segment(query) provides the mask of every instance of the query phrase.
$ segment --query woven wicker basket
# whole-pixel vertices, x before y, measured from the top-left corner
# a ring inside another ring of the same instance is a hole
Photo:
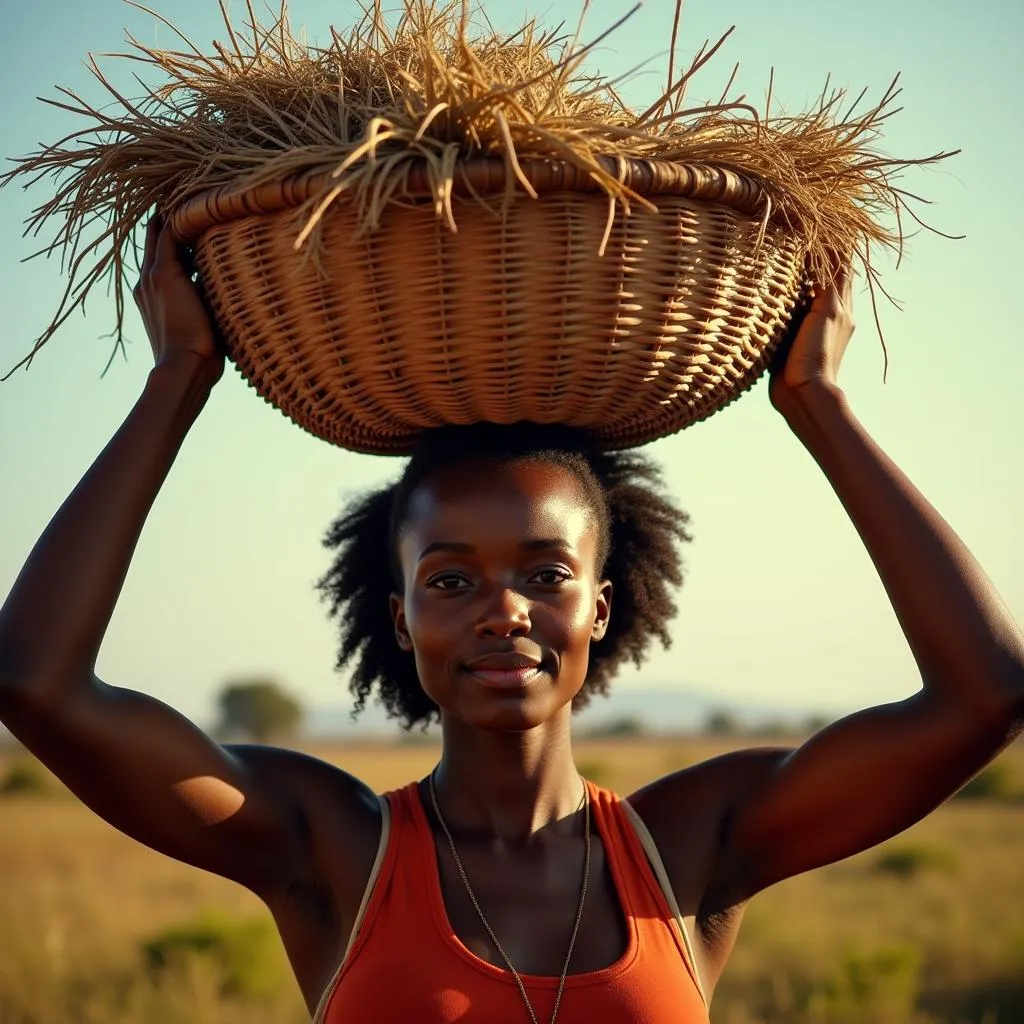
[[[521,164],[540,198],[518,195],[504,215],[499,211],[506,169],[501,160],[477,159],[463,163],[455,180],[457,234],[437,218],[422,170],[413,168],[403,187],[408,201],[388,206],[376,231],[357,234],[355,205],[342,197],[328,209],[317,259],[306,258],[292,248],[312,198],[322,193],[324,178],[299,177],[246,191],[220,191],[196,197],[171,215],[177,238],[194,246],[198,274],[233,361],[258,392],[308,432],[355,451],[407,455],[425,428],[482,421],[556,423],[586,428],[607,448],[631,447],[672,433],[722,408],[757,381],[784,334],[804,284],[804,246],[780,228],[770,227],[758,246],[764,200],[756,183],[728,171],[658,162],[618,161],[608,167],[638,193],[657,202],[657,214],[638,207],[616,216],[604,255],[598,254],[609,216],[609,200],[589,175],[568,164],[540,161]]]

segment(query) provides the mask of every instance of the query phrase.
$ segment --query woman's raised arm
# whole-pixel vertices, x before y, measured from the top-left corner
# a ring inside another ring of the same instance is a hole
[[[142,694],[109,686],[95,677],[94,664],[147,515],[188,431],[202,409],[224,366],[210,323],[168,232],[155,221],[149,228],[143,274],[135,293],[154,347],[155,366],[125,422],[48,525],[0,611],[0,720],[92,809],[121,830],[155,849],[235,880],[266,896],[312,871],[308,821],[311,804],[329,791],[333,814],[363,822],[372,838],[377,803],[366,788],[344,773],[300,755],[252,748],[225,750],[166,705]],[[173,662],[181,639],[170,635],[153,657]]]
[[[752,750],[726,756],[653,784],[636,799],[662,835],[685,837],[672,820],[697,792],[713,803],[720,843],[708,885],[708,904],[718,908],[743,899],[784,878],[853,855],[906,829],[950,796],[1004,748],[1024,725],[1024,637],[980,566],[957,535],[860,425],[835,379],[852,329],[849,281],[840,277],[840,287],[820,290],[781,369],[772,376],[771,399],[827,476],[874,562],[920,670],[923,688],[900,702],[861,711],[836,722],[795,750]],[[792,656],[799,658],[801,635],[799,609],[792,610]],[[850,625],[851,658],[856,656],[856,628]]]

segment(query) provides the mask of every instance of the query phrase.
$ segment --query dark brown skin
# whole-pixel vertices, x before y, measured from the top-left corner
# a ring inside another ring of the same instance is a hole
[[[156,850],[237,881],[261,896],[275,916],[308,1006],[315,1007],[344,950],[381,832],[376,798],[365,784],[341,770],[293,752],[257,747],[220,747],[163,703],[97,679],[94,663],[145,519],[175,456],[224,366],[209,323],[168,233],[153,222],[137,298],[153,343],[155,366],[134,410],[43,533],[0,613],[0,719],[103,819]],[[859,852],[905,829],[948,797],[1010,742],[1024,718],[1024,639],[968,550],[859,425],[837,383],[838,367],[852,331],[849,282],[818,294],[771,389],[771,399],[832,484],[876,565],[921,671],[922,689],[902,702],[858,713],[831,726],[797,749],[734,753],[660,779],[629,798],[654,834],[695,941],[706,990],[713,991],[732,946],[745,900],[776,881]],[[444,752],[438,776],[438,797],[480,901],[517,968],[528,973],[559,974],[577,901],[582,863],[581,789],[570,749],[570,702],[585,676],[590,643],[600,641],[613,606],[611,586],[595,576],[597,532],[573,478],[561,469],[530,463],[437,472],[421,486],[400,549],[405,588],[392,599],[397,642],[415,653],[423,686],[442,709]],[[626,925],[596,836],[591,886],[571,972],[590,972],[614,962],[626,947]],[[504,966],[477,919],[438,831],[443,891],[455,932],[479,955]],[[540,670],[514,687],[495,687],[501,654],[537,664]]]

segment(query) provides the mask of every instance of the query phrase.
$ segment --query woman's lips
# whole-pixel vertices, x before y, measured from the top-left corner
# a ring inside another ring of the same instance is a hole
[[[497,689],[520,689],[525,687],[541,674],[540,668],[536,666],[526,666],[512,669],[470,669],[469,674],[485,685]]]
[[[508,690],[523,690],[540,675],[542,662],[539,652],[524,650],[492,650],[481,654],[465,663],[464,668],[476,681],[489,688]]]

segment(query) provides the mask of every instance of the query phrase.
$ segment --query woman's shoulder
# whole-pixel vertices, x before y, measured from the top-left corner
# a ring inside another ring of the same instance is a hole
[[[628,802],[650,826],[662,831],[668,826],[684,829],[689,833],[705,824],[720,825],[722,818],[735,802],[767,776],[792,752],[790,748],[763,747],[731,751],[694,764],[653,780],[627,797]]]
[[[377,852],[382,826],[381,799],[368,784],[343,768],[315,755],[276,747],[251,745],[228,747],[229,751],[266,784],[281,792],[298,817],[296,826],[302,830],[309,850],[309,868],[314,880],[338,893],[343,905],[351,901],[344,894],[358,893],[357,903]]]
[[[716,867],[722,837],[732,808],[768,776],[790,751],[776,748],[738,750],[706,760],[659,778],[631,794],[626,799],[653,837],[673,882],[679,889],[680,903],[686,902],[695,910]]]

